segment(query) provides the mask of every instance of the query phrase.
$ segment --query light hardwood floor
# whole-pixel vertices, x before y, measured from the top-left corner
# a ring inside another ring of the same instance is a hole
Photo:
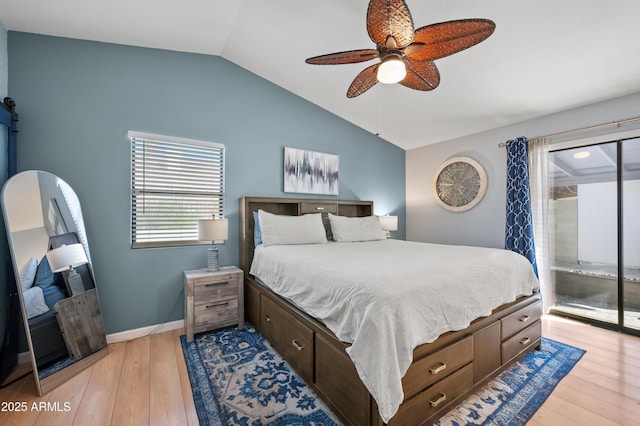
[[[60,425],[118,425],[199,425],[179,338],[185,331],[181,329],[109,345],[109,355],[45,396],[39,397],[32,377],[28,376],[0,390],[0,401],[27,402],[27,412],[0,412],[0,425],[45,425],[49,426]],[[59,403],[59,411],[32,410],[33,403],[49,402],[49,408],[56,408],[55,403]]]
[[[32,377],[28,376],[0,390],[0,402],[27,402],[28,411],[20,413],[0,412],[0,425],[194,425],[198,424],[179,338],[185,330],[178,330],[111,345],[108,356],[47,395],[38,398]],[[528,425],[640,425],[640,338],[617,333],[557,317],[545,316],[543,320],[543,336],[585,349],[587,353],[574,368],[560,383],[545,403],[530,421]],[[49,403],[50,410],[58,402],[60,411],[31,410],[33,403]]]

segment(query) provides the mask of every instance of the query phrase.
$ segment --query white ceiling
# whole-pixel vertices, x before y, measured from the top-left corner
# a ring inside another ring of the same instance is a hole
[[[368,0],[102,0],[0,0],[0,20],[7,30],[11,30],[197,53],[218,55],[403,148],[410,149],[640,91],[640,0],[407,0],[416,28],[438,22],[468,18],[487,18],[496,22],[496,30],[489,39],[467,50],[436,61],[441,74],[441,85],[432,92],[417,92],[400,85],[378,85],[355,99],[346,99],[346,91],[354,77],[370,63],[329,66],[308,65],[303,61],[308,57],[345,50],[375,48],[364,27]]]

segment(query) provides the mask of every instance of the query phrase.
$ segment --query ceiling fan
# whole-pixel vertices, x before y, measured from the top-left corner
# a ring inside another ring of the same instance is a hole
[[[379,81],[383,83],[399,83],[409,88],[424,91],[434,90],[440,83],[439,71],[433,61],[461,51],[481,42],[487,38],[494,32],[495,22],[485,19],[464,19],[433,24],[414,30],[414,23],[407,5],[404,0],[371,0],[368,7],[366,23],[369,36],[376,45],[376,49],[368,49],[354,50],[322,55],[306,59],[306,64],[331,65],[357,63],[379,58],[380,62],[366,68],[355,77],[347,92],[347,98],[356,97],[367,91]]]

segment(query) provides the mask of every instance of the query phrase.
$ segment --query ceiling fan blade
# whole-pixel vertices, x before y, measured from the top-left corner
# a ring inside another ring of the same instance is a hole
[[[353,98],[358,96],[365,92],[375,85],[378,82],[377,77],[377,71],[379,64],[379,62],[366,68],[357,75],[351,84],[347,92],[347,98]]]
[[[435,64],[430,61],[416,61],[409,58],[405,58],[405,62],[407,66],[407,76],[399,83],[412,89],[423,91],[429,91],[434,89],[440,84],[440,74]]]
[[[354,50],[335,53],[322,55],[306,59],[305,63],[312,64],[325,65],[346,64],[364,62],[378,57],[379,53],[376,49],[363,49],[361,50]]]
[[[495,29],[495,22],[485,19],[464,19],[439,23],[419,28],[415,33],[414,42],[425,43],[424,47],[410,55],[411,59],[419,61],[433,61],[450,55],[459,52],[483,41],[491,35]]]
[[[396,48],[402,48],[410,44],[414,37],[414,24],[408,7],[403,0],[371,0],[368,7],[367,16],[367,31],[372,41],[377,44],[383,46],[387,46],[389,35],[395,39]]]

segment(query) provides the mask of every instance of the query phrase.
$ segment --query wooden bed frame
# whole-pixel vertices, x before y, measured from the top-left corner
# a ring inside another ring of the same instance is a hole
[[[311,317],[263,285],[249,273],[254,250],[254,224],[253,213],[261,209],[275,214],[296,215],[321,212],[353,217],[373,215],[373,201],[281,198],[245,197],[240,199],[240,266],[245,272],[245,306],[246,320],[262,333],[295,370],[316,392],[346,425],[383,425],[375,401],[362,383],[351,360],[345,351],[349,345],[340,341],[318,320]],[[414,350],[414,360],[402,381],[405,399],[395,416],[389,421],[388,425],[407,425],[432,424],[465,398],[527,353],[540,347],[542,309],[540,295],[536,293],[499,307],[489,316],[478,319],[464,330],[445,333],[432,343],[421,345]]]

